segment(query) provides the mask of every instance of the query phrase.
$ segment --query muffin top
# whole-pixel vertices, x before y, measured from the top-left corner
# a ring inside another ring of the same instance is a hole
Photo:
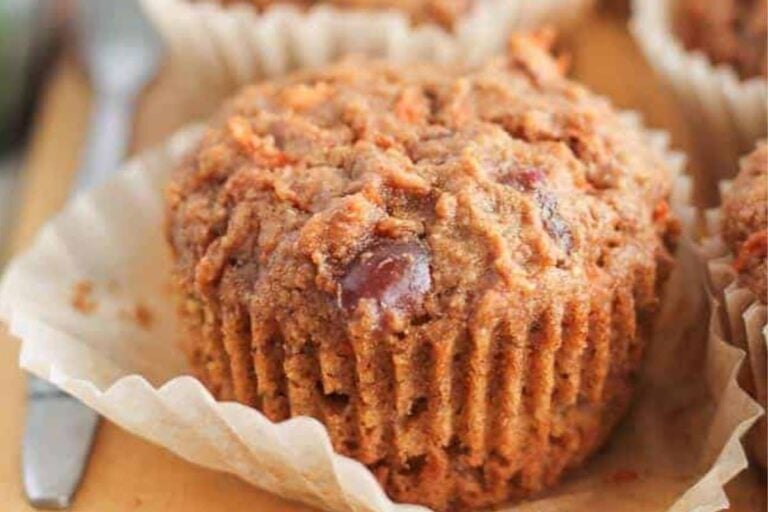
[[[461,16],[468,12],[474,0],[220,0],[224,3],[250,3],[260,10],[276,4],[289,4],[298,6],[302,8],[308,8],[322,4],[333,5],[340,8],[377,10],[395,10],[405,13],[415,23],[435,23],[447,28],[453,27]]]
[[[727,64],[732,66],[743,79],[761,75],[765,76],[767,72],[767,57],[766,47],[768,36],[768,0],[681,0],[679,3],[676,22],[677,31],[687,49],[704,51],[715,64]]]
[[[628,287],[637,308],[654,306],[669,257],[667,245],[677,229],[667,203],[671,177],[662,155],[650,147],[644,133],[620,116],[606,101],[563,77],[563,64],[549,54],[549,34],[512,38],[507,56],[473,68],[420,64],[403,66],[382,62],[348,60],[324,69],[303,72],[246,88],[224,108],[197,148],[175,174],[168,191],[169,235],[182,285],[211,290],[225,275],[228,293],[252,297],[277,316],[294,314],[310,301],[325,314],[361,317],[366,330],[385,326],[396,331],[411,323],[437,317],[468,321],[480,307],[490,314],[534,315],[541,308],[578,293],[607,298],[619,286]]]
[[[753,291],[764,304],[768,293],[766,258],[768,250],[768,144],[764,140],[759,142],[755,150],[741,160],[739,172],[723,201],[723,211],[724,215],[723,236],[735,257],[734,266],[739,273],[742,283]]]

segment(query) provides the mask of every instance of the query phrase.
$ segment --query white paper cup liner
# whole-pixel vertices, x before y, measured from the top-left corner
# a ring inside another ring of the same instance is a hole
[[[671,87],[684,109],[689,124],[697,136],[697,151],[706,167],[708,189],[714,191],[719,180],[734,177],[739,156],[753,147],[756,140],[765,135],[768,121],[768,83],[764,76],[743,80],[728,65],[715,65],[701,52],[690,52],[685,49],[674,33],[673,16],[676,0],[632,0],[631,30],[647,59],[661,78]]]
[[[0,285],[0,317],[21,341],[20,367],[56,384],[125,429],[166,448],[196,464],[231,473],[263,489],[328,510],[404,511],[422,508],[392,503],[364,465],[333,452],[325,428],[315,419],[299,417],[275,425],[258,411],[237,403],[217,402],[198,380],[182,374],[189,370],[177,345],[178,330],[175,307],[168,286],[171,264],[162,233],[164,209],[163,189],[171,171],[202,136],[201,126],[181,131],[161,147],[128,163],[122,172],[102,186],[78,196],[42,230],[31,248],[12,262]],[[743,352],[713,335],[707,342],[693,330],[702,314],[704,294],[697,293],[700,273],[687,238],[683,238],[678,266],[671,278],[633,410],[602,453],[543,498],[517,505],[515,510],[530,511],[634,510],[653,511],[719,510],[728,504],[723,485],[747,465],[739,439],[759,415],[760,408],[735,382]],[[689,204],[690,182],[682,177],[677,180],[672,204],[686,224],[694,218]],[[95,310],[87,314],[72,307],[76,283],[89,282],[94,289],[88,299]],[[666,135],[649,132],[649,142],[668,156],[669,166],[679,173],[685,158],[668,151]],[[138,306],[145,309],[145,322],[138,322],[132,315]],[[625,122],[639,124],[637,115],[628,114]]]
[[[713,329],[729,343],[748,353],[747,366],[741,376],[757,401],[765,408],[768,401],[768,373],[767,369],[768,357],[768,309],[750,289],[739,284],[737,272],[733,268],[733,255],[721,235],[722,211],[718,208],[706,211],[705,236],[697,250],[707,271],[707,289],[710,299],[718,306],[712,313]],[[762,466],[766,468],[766,423],[764,417],[754,428],[747,441],[753,456]],[[720,184],[721,194],[727,191],[730,182],[724,181]]]

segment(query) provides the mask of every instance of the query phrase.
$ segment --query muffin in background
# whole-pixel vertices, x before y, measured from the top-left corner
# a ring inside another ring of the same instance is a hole
[[[765,136],[768,125],[768,82],[766,78],[766,0],[632,0],[631,29],[647,59],[657,73],[675,93],[697,142],[696,154],[703,167],[697,174],[698,196],[705,198],[706,206],[715,206],[717,202],[717,189],[719,181],[733,178],[738,171],[738,159],[753,148],[756,140]]]
[[[477,67],[350,61],[249,87],[228,103],[193,154],[175,174],[168,191],[168,231],[191,362],[201,380],[219,399],[236,400],[261,410],[275,422],[300,414],[317,417],[327,428],[335,449],[368,465],[393,499],[442,509],[482,507],[533,495],[551,486],[598,449],[627,408],[671,260],[677,225],[667,203],[672,180],[664,157],[652,148],[644,133],[623,119],[606,101],[563,77],[562,64],[548,53],[549,35],[513,38],[508,56]]]
[[[741,160],[740,171],[724,195],[722,210],[722,236],[732,256],[732,265],[737,277],[736,288],[745,288],[751,291],[755,301],[761,303],[763,311],[768,300],[768,269],[766,263],[768,252],[768,143],[764,140],[759,142],[755,150]],[[766,327],[764,317],[761,325],[752,326],[740,316],[729,330],[729,335],[737,345],[746,348],[749,354],[743,385],[762,406],[766,408]],[[754,459],[765,469],[767,455],[766,438],[768,434],[765,417],[762,417],[747,436],[747,444]],[[741,338],[747,338],[746,344],[735,340]],[[750,343],[750,337],[758,341]]]
[[[767,75],[768,55],[766,49],[768,42],[768,0],[681,0],[676,15],[676,27],[678,35],[687,49],[703,51],[714,64],[723,64],[733,67],[743,79]]]
[[[188,121],[207,118],[215,112],[219,105],[241,88],[256,81],[281,76],[296,70],[325,66],[349,55],[391,59],[397,62],[431,61],[440,63],[461,62],[480,63],[503,52],[509,37],[514,31],[547,25],[563,30],[587,14],[596,0],[316,0],[143,0],[142,5],[167,44],[167,54],[172,57],[172,78],[176,81],[173,112],[182,112]]]
[[[442,63],[464,61],[479,63],[503,51],[506,42],[514,31],[550,27],[565,31],[590,12],[597,0],[243,0],[151,0],[145,6],[168,42],[172,52],[184,55],[193,73],[212,66],[220,72],[222,85],[233,81],[242,86],[253,80],[279,75],[289,71],[331,63],[346,55],[355,54],[406,61],[433,60]]]
[[[723,201],[723,236],[734,257],[734,268],[738,273],[740,282],[752,291],[761,302],[766,303],[768,292],[768,270],[766,266],[766,254],[768,250],[768,143],[764,140],[758,143],[756,149],[741,160],[740,171],[732,183]]]

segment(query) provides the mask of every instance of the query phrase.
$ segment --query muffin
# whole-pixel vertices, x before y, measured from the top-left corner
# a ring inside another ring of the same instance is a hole
[[[765,137],[768,124],[768,82],[766,78],[767,8],[768,0],[632,0],[632,31],[650,64],[675,94],[689,124],[696,146],[694,156],[698,203],[714,208],[718,203],[718,185],[720,181],[731,179],[737,174],[739,157],[753,148],[756,140]]]
[[[308,8],[321,4],[327,4],[343,8],[369,10],[393,10],[406,13],[415,24],[428,22],[435,23],[447,28],[451,28],[461,16],[466,14],[470,10],[472,3],[484,0],[221,0],[224,4],[249,3],[260,10],[276,4],[289,4],[298,6],[302,8]]]
[[[678,35],[687,49],[703,51],[713,63],[730,65],[743,78],[766,75],[768,55],[766,51],[768,40],[768,0],[680,0],[676,17],[676,27]]]
[[[723,201],[723,237],[734,256],[734,268],[737,272],[740,283],[751,290],[757,299],[765,304],[768,293],[766,259],[768,248],[768,145],[764,139],[758,143],[754,151],[742,159],[739,173],[732,183],[730,188]]]
[[[741,160],[740,171],[725,195],[722,207],[722,236],[731,254],[733,269],[737,275],[737,286],[751,290],[755,300],[765,307],[768,296],[766,257],[768,253],[768,144],[764,140],[759,142],[755,150]],[[741,325],[731,326],[729,336],[733,339],[747,337],[746,343],[738,343],[749,351],[751,365],[745,365],[745,374],[741,384],[766,408],[766,328],[764,318],[762,325],[750,328],[751,322],[743,316],[737,320]],[[768,449],[766,445],[766,420],[763,416],[747,436],[747,444],[755,460],[765,469]]]
[[[195,372],[218,399],[238,401],[259,409],[274,422],[298,415],[314,416],[326,426],[335,450],[366,463],[393,499],[447,509],[485,506],[533,495],[552,485],[598,449],[627,408],[671,260],[677,225],[667,204],[672,179],[663,157],[651,148],[645,134],[627,122],[604,100],[564,77],[562,62],[549,54],[550,36],[542,33],[512,38],[507,56],[473,67],[351,60],[248,87],[226,105],[197,148],[174,174],[168,190],[168,239],[173,250],[187,352]]]

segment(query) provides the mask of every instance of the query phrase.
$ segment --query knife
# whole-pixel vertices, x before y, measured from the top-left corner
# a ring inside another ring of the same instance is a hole
[[[86,143],[77,175],[73,194],[95,185],[117,170],[128,145],[132,124],[132,115],[138,96],[157,71],[163,54],[163,45],[159,35],[146,17],[138,0],[77,0],[75,18],[79,53],[92,87],[93,97]],[[37,508],[61,509],[69,506],[82,477],[99,420],[98,414],[54,386],[34,376],[30,376],[28,386],[28,401],[22,451],[22,474],[25,493],[30,504]]]

